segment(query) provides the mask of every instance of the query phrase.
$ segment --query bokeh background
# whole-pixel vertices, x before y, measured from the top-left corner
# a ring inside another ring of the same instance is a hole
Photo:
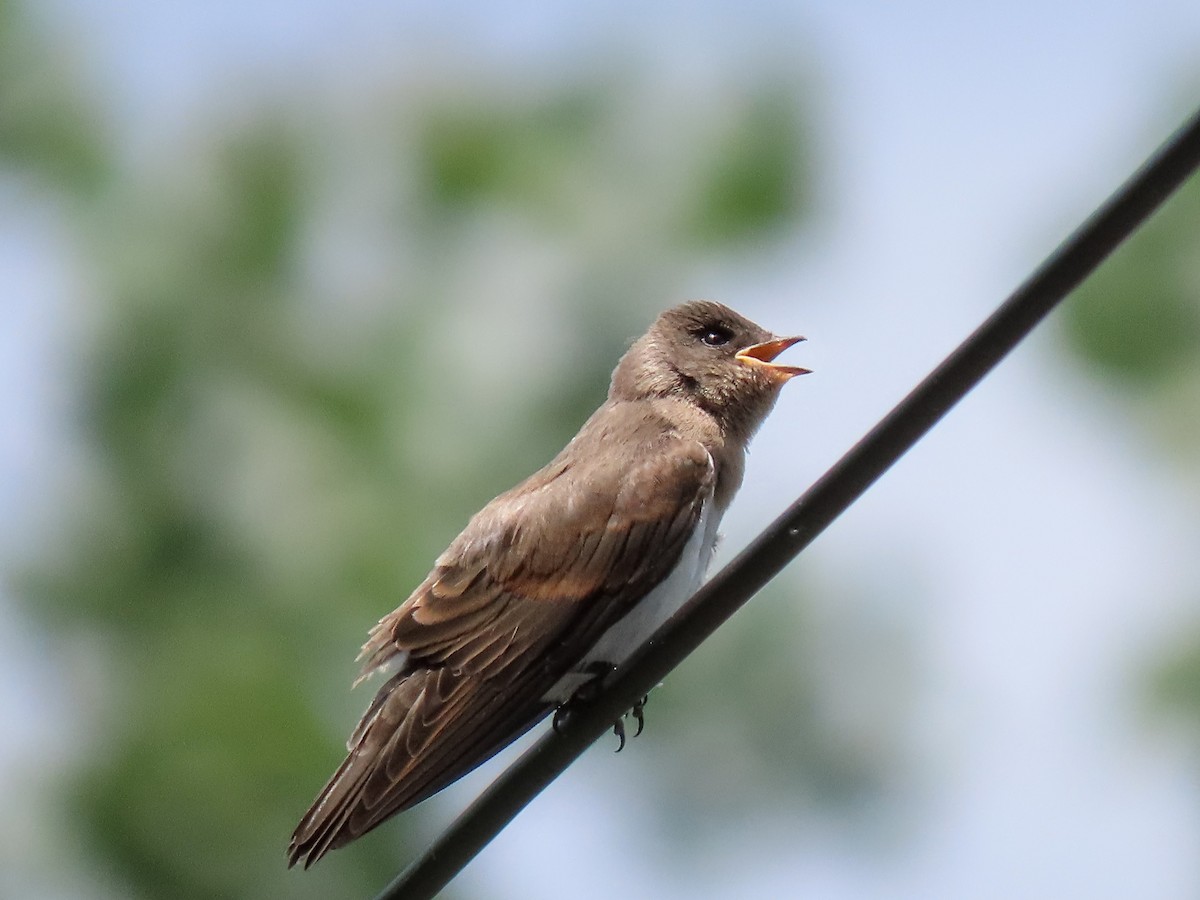
[[[288,833],[335,763],[370,690],[349,693],[354,655],[369,626],[406,595],[473,510],[551,457],[603,396],[614,359],[662,308],[689,296],[718,297],[777,331],[810,335],[795,358],[817,372],[791,385],[753,447],[745,487],[726,521],[726,559],[826,468],[1030,271],[1200,100],[1200,6],[1186,0],[1111,2],[713,4],[420,2],[0,0],[0,891],[4,898],[370,897],[479,791],[511,754],[305,873],[283,869]],[[454,883],[453,898],[932,897],[1179,898],[1200,890],[1200,187],[1194,183],[923,443],[653,695],[647,732],[618,757],[602,741],[541,797]]]

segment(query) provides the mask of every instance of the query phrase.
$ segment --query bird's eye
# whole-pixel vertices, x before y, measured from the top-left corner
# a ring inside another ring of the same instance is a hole
[[[704,344],[714,347],[722,346],[730,342],[733,337],[732,331],[724,326],[720,325],[713,325],[704,328],[697,333],[700,339]]]

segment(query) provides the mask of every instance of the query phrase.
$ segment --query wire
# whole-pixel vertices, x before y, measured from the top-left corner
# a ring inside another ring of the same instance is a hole
[[[593,702],[575,711],[559,732],[548,731],[472,803],[428,850],[378,895],[377,900],[423,900],[434,897],[525,806],[587,748],[815,538],[928,431],[1200,166],[1200,114],[1198,110],[1147,162],[1045,260],[1014,293],[899,404],[724,569],[715,575],[620,669]]]

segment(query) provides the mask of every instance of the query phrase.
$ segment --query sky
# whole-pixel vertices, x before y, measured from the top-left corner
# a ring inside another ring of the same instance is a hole
[[[51,1],[42,9],[119,99],[128,129],[148,148],[175,135],[227,85],[297,82],[339,92],[398,71],[420,78],[420,60],[441,54],[556,73],[581,54],[629,53],[678,79],[701,79],[750,57],[799,58],[817,86],[814,111],[820,227],[754,268],[695,272],[694,292],[725,300],[777,332],[807,334],[800,362],[817,373],[791,386],[755,442],[742,495],[726,519],[726,558],[804,489],[956,344],[1164,138],[1200,97],[1200,5],[1188,1],[1117,2],[696,4],[686,13],[657,4],[336,3],[331,0],[190,3]],[[1053,319],[823,536],[800,564],[856,587],[852,595],[817,600],[829,622],[849,614],[905,619],[919,635],[918,692],[906,738],[937,780],[914,774],[887,853],[865,852],[834,829],[789,824],[770,834],[732,834],[720,859],[685,876],[640,862],[638,833],[613,833],[610,816],[579,814],[637,802],[621,791],[617,761],[594,751],[579,764],[585,775],[548,789],[464,874],[465,883],[492,897],[552,898],[568,876],[581,897],[814,896],[825,898],[1179,897],[1200,894],[1200,793],[1187,749],[1170,731],[1137,726],[1138,667],[1194,612],[1183,606],[1190,586],[1200,583],[1197,524],[1115,402],[1057,355]],[[34,539],[44,498],[64,489],[53,474],[71,461],[63,440],[73,284],[53,266],[54,225],[0,216],[0,262],[6,273],[8,327],[0,335],[0,541],[7,550]],[[65,705],[41,670],[39,637],[0,597],[0,719],[0,768],[38,753],[61,732]],[[871,561],[902,561],[913,581],[892,600]],[[829,690],[872,691],[871,675],[834,669]],[[18,826],[5,821],[0,834],[20,840]]]

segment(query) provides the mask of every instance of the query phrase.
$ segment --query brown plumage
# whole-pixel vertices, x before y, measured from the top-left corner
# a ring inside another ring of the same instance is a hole
[[[614,373],[609,397],[564,450],[543,469],[485,506],[438,559],[432,572],[402,605],[377,623],[362,651],[362,679],[387,666],[395,671],[379,690],[348,742],[348,755],[296,828],[289,847],[289,864],[313,862],[451,783],[498,751],[567,699],[585,675],[576,675],[598,650],[606,663],[619,663],[649,626],[639,624],[631,637],[612,628],[671,575],[684,555],[698,567],[685,589],[689,594],[708,559],[716,524],[741,481],[745,446],[787,379],[806,370],[771,363],[775,355],[798,339],[778,339],[721,304],[698,300],[666,311],[622,359]]]

